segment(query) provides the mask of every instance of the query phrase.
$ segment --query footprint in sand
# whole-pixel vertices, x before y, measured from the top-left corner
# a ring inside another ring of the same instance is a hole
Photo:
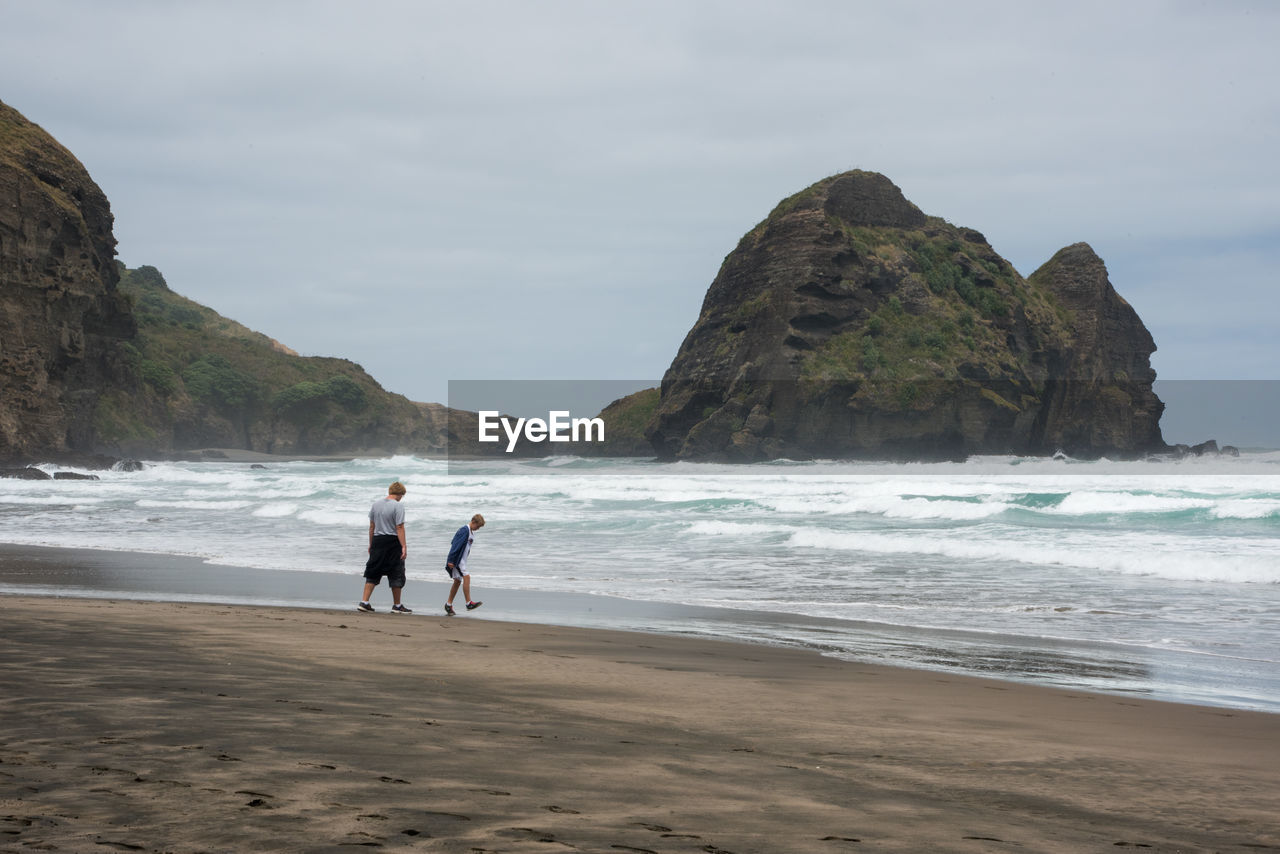
[[[187,782],[174,780],[162,779],[155,779],[157,780],[148,781],[156,784],[172,786],[182,788],[192,788],[192,784]],[[140,780],[143,778],[137,778]]]
[[[246,807],[257,808],[275,809],[268,801],[273,797],[267,794],[255,792],[248,790],[236,790],[235,794],[251,795],[252,799],[246,803]]]
[[[383,847],[383,837],[375,836],[371,834],[363,833],[352,834],[364,838],[359,841],[351,841],[338,843],[343,846]]]

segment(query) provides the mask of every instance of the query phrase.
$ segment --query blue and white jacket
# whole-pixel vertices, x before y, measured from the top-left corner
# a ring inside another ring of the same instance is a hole
[[[464,568],[462,562],[468,551],[467,547],[471,539],[472,532],[469,525],[463,525],[455,534],[451,542],[450,550],[446,559],[446,570],[449,563],[460,569]]]

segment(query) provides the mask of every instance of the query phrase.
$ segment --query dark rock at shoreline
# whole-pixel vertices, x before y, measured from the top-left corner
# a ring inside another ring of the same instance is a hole
[[[50,475],[42,470],[32,467],[12,467],[8,468],[0,468],[0,478],[6,478],[28,480],[47,480],[52,479]]]
[[[1221,456],[1240,457],[1240,452],[1237,447],[1230,445],[1218,446],[1217,440],[1209,440],[1192,446],[1185,444],[1177,444],[1167,447],[1160,456],[1176,459],[1181,459],[1191,456],[1197,457],[1208,456]]]
[[[60,471],[53,474],[53,480],[79,480],[96,481],[100,480],[100,476],[83,473],[67,471]]]
[[[785,200],[728,255],[704,299],[700,316],[667,371],[647,437],[661,458],[743,461],[789,458],[960,459],[972,454],[1048,455],[1059,449],[1074,457],[1135,456],[1165,448],[1158,425],[1163,406],[1152,390],[1154,341],[1134,311],[1113,289],[1104,264],[1085,243],[1068,246],[1026,280],[976,232],[923,214],[883,175],[858,171],[830,177]]]

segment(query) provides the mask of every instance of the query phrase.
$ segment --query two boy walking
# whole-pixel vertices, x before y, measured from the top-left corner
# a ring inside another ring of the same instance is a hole
[[[387,496],[374,502],[369,512],[369,554],[364,573],[365,582],[362,599],[356,607],[363,612],[375,611],[369,600],[374,589],[385,575],[393,597],[392,613],[413,613],[401,600],[402,590],[406,583],[405,562],[407,555],[407,543],[405,535],[405,512],[401,500],[408,490],[397,480],[389,486]],[[474,532],[485,525],[483,515],[477,514],[454,534],[446,560],[445,570],[453,582],[444,608],[447,615],[454,616],[453,602],[460,586],[463,590],[467,610],[478,608],[483,602],[471,600],[470,575],[466,570],[466,564],[474,539]]]

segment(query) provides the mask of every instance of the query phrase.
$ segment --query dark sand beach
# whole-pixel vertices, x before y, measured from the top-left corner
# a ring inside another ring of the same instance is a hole
[[[417,614],[10,595],[0,599],[0,849],[16,851],[339,851],[359,847],[454,852],[549,851],[729,852],[1256,851],[1280,847],[1280,716],[1150,701],[839,661],[803,651],[658,635]]]

